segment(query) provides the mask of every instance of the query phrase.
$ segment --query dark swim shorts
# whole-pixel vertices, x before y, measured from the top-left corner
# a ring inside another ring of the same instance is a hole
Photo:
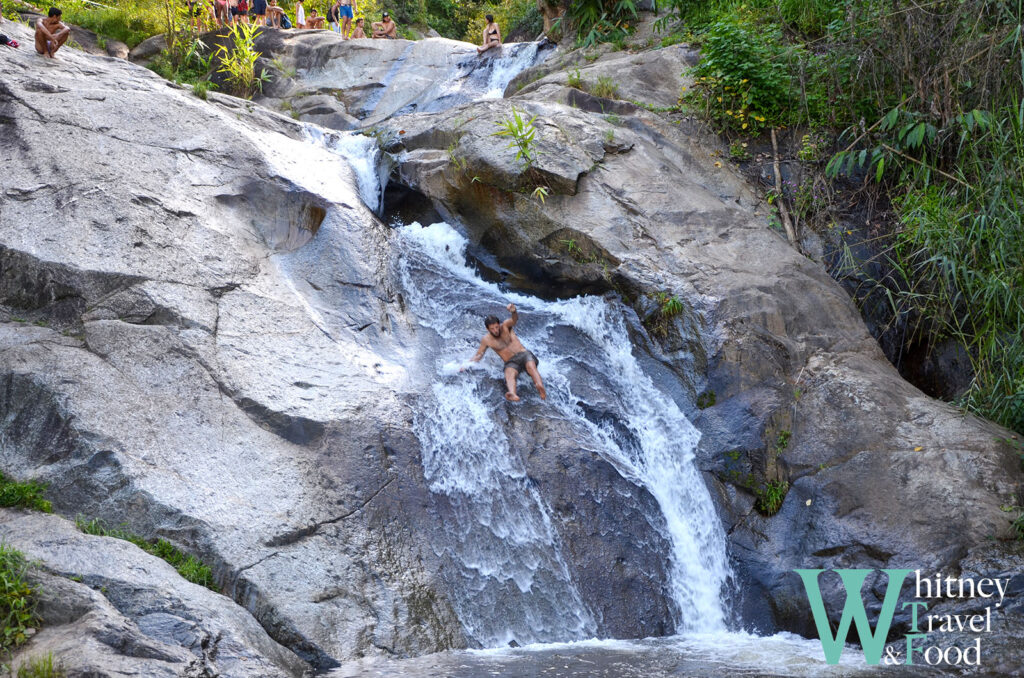
[[[513,368],[520,372],[526,371],[526,363],[531,361],[535,363],[535,365],[539,365],[539,361],[531,351],[526,350],[515,354],[507,361],[504,364],[504,369]]]
[[[256,15],[260,16],[264,16],[266,14],[267,6],[267,0],[253,0],[252,5]]]

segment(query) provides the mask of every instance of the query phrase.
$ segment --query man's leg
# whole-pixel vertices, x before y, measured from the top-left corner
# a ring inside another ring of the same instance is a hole
[[[532,361],[528,361],[525,366],[527,372],[532,379],[535,386],[541,398],[546,400],[546,390],[543,385],[536,363]]]
[[[41,31],[37,30],[35,34],[35,48],[38,53],[42,55],[48,55],[47,40],[45,36]]]
[[[510,401],[519,401],[520,399],[516,393],[516,382],[518,375],[518,371],[513,367],[506,367],[504,373],[507,387],[507,391],[505,395],[506,399]]]
[[[53,38],[51,56],[55,54],[67,41],[70,37],[71,33],[70,28],[66,28],[54,34]]]

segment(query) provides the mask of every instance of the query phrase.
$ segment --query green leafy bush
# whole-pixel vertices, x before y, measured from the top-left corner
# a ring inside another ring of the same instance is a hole
[[[711,24],[702,39],[702,59],[692,71],[695,78],[694,90],[683,94],[690,104],[703,109],[706,115],[729,129],[756,131],[767,124],[778,124],[783,121],[791,98],[790,77],[782,59],[782,51],[771,34],[761,30],[757,31],[733,18],[724,18]]]
[[[69,0],[60,4],[65,21],[93,31],[100,35],[115,39],[133,47],[149,37],[165,32],[164,3],[160,0],[129,0],[108,6],[87,3],[80,0]]]
[[[261,54],[254,46],[255,40],[262,28],[255,24],[238,23],[232,26],[228,32],[233,46],[218,45],[217,58],[220,65],[217,72],[225,74],[225,79],[233,94],[246,98],[251,98],[253,94],[262,89],[262,84],[269,79],[265,68],[258,75],[255,70],[255,65]]]
[[[0,472],[0,507],[18,507],[31,509],[49,513],[52,509],[51,502],[43,498],[47,486],[33,481],[23,482],[17,482],[8,478]]]
[[[538,152],[535,145],[536,130],[534,123],[537,117],[536,115],[527,119],[526,114],[513,106],[511,114],[495,124],[501,128],[492,135],[510,139],[507,148],[516,149],[516,160],[520,162],[524,172],[530,171],[537,158]]]
[[[30,566],[22,553],[4,543],[0,543],[0,616],[3,620],[3,633],[0,637],[0,654],[8,653],[28,640],[31,630],[37,626],[33,591],[26,581],[25,576]]]
[[[756,501],[755,502],[755,508],[761,513],[767,516],[771,516],[778,513],[788,492],[789,486],[787,482],[780,480],[773,480],[760,487],[755,490]]]

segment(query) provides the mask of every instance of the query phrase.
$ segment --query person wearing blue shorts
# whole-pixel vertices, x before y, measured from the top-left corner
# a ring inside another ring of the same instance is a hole
[[[267,0],[252,0],[252,7],[254,11],[255,19],[255,23],[259,25],[266,25],[267,4]]]
[[[343,39],[348,39],[351,31],[351,24],[354,14],[355,0],[340,0],[339,11],[342,25],[341,32]]]

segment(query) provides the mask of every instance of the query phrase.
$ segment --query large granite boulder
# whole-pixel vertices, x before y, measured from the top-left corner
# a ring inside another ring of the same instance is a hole
[[[5,544],[20,551],[35,566],[28,573],[35,587],[41,630],[13,656],[13,665],[50,652],[60,660],[66,675],[177,676],[217,675],[261,678],[301,676],[308,667],[298,657],[271,639],[248,612],[224,596],[184,580],[169,564],[124,540],[83,534],[71,522],[55,516],[0,508],[0,534]]]

